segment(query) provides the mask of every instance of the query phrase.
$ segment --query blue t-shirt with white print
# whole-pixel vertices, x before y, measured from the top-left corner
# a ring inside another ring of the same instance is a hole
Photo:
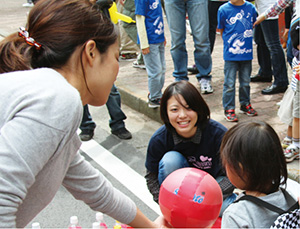
[[[234,5],[229,2],[224,4],[219,8],[218,13],[218,29],[224,29],[222,34],[223,42],[223,56],[225,61],[236,61],[253,60],[253,23],[255,22],[257,15],[254,5],[246,1],[243,5],[239,6]]]
[[[136,6],[135,14],[137,15],[141,15],[145,17],[145,23],[148,39],[148,43],[151,44],[155,44],[159,43],[164,42],[164,26],[162,9],[160,0],[135,0],[135,8]],[[140,43],[138,38],[138,44]]]

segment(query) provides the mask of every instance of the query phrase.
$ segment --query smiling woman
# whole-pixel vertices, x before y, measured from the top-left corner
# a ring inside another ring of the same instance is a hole
[[[187,81],[180,81],[171,84],[165,90],[161,100],[160,112],[164,125],[157,130],[151,138],[148,145],[146,161],[147,174],[146,177],[148,188],[157,203],[158,199],[160,186],[166,177],[175,170],[185,167],[194,167],[206,171],[217,180],[223,192],[224,201],[220,215],[224,210],[235,198],[233,191],[234,187],[229,181],[220,163],[219,150],[222,139],[227,129],[222,124],[210,119],[210,111],[206,103],[197,88]]]

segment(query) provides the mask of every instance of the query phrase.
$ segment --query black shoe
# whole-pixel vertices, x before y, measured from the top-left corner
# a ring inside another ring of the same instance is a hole
[[[285,92],[287,88],[287,86],[279,86],[272,84],[272,85],[262,90],[261,93],[267,95],[281,93]]]
[[[117,130],[113,131],[110,132],[115,135],[119,138],[125,140],[130,139],[132,138],[132,134],[124,127]]]
[[[271,82],[272,80],[272,76],[262,76],[258,74],[255,75],[250,77],[251,82]]]
[[[192,65],[194,66],[188,66],[187,68],[188,72],[192,73],[190,74],[195,74],[199,73],[198,69],[197,69],[196,65]]]
[[[81,132],[79,135],[79,136],[82,142],[83,141],[88,141],[92,139],[94,135],[94,132],[92,131],[88,131],[90,132]]]

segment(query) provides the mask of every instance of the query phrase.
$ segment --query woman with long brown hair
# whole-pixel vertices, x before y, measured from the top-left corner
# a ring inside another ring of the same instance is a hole
[[[99,106],[105,104],[118,72],[118,63],[119,51],[115,27],[93,4],[86,0],[41,0],[30,11],[26,28],[20,28],[19,32],[11,35],[0,43],[0,72],[9,72],[0,75],[0,175],[0,227],[24,227],[51,201],[62,183],[76,199],[82,200],[94,210],[102,212],[122,222],[135,227],[154,227],[159,226],[152,222],[140,212],[132,200],[112,187],[111,183],[97,170],[86,161],[78,152],[81,142],[76,132],[81,121],[83,105],[88,104]]]

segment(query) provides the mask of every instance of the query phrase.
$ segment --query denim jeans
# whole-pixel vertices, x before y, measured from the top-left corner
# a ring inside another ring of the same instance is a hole
[[[163,157],[160,161],[159,164],[159,169],[158,176],[159,184],[161,185],[165,178],[171,173],[176,170],[181,168],[190,167],[190,166],[185,157],[180,153],[176,151],[168,151]],[[223,202],[219,216],[221,217],[224,211],[236,198],[236,194],[233,193],[233,194],[227,197]],[[224,177],[225,176],[221,176],[216,178],[216,181],[219,183]]]
[[[164,85],[166,68],[165,59],[165,51],[164,42],[156,44],[149,44],[150,52],[149,54],[143,55],[146,68],[148,76],[148,87],[150,94],[149,99],[152,100],[158,99],[162,97],[162,89]]]
[[[125,127],[125,124],[123,120],[125,120],[126,116],[121,109],[121,100],[119,92],[115,86],[116,85],[113,85],[107,102],[106,101],[106,106],[108,110],[110,116],[109,125],[111,129],[111,131],[114,131],[119,129]],[[93,132],[96,127],[96,125],[94,121],[93,121],[88,109],[88,105],[84,105],[84,109],[82,121],[80,127],[81,131],[86,133],[91,132]]]
[[[217,17],[217,15],[219,7],[225,3],[227,2],[223,1],[211,1],[209,0],[208,3],[209,21],[209,36],[210,46],[211,54],[213,51],[215,42],[216,34],[216,30],[218,22]]]
[[[254,32],[254,36],[257,47],[258,62],[260,67],[259,71],[259,75],[268,76],[274,75],[274,80],[273,84],[277,86],[288,86],[288,80],[286,64],[285,56],[284,52],[280,43],[279,35],[278,18],[273,20],[265,20],[255,28]]]
[[[173,77],[174,75],[176,81],[183,80],[188,80],[187,73],[188,56],[186,48],[186,13],[188,14],[194,42],[194,61],[199,72],[196,76],[198,80],[202,78],[211,79],[210,73],[212,68],[212,62],[210,50],[210,44],[208,35],[209,31],[208,12],[208,0],[165,0],[165,7],[167,19],[171,36],[171,55],[173,60],[174,68]]]
[[[225,61],[224,72],[225,77],[224,81],[223,90],[223,99],[222,97],[224,110],[235,109],[235,94],[236,76],[238,72],[239,84],[239,99],[240,105],[248,105],[250,102],[250,77],[252,69],[252,62],[253,61],[250,60],[246,61]]]

